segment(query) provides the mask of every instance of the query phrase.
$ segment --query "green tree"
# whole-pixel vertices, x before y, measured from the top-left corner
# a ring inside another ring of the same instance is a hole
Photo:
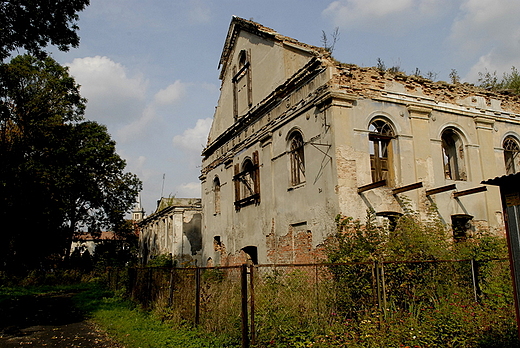
[[[0,213],[4,221],[11,221],[13,228],[2,229],[0,249],[1,266],[37,267],[50,260],[60,260],[67,256],[73,233],[80,228],[88,229],[92,232],[113,228],[121,223],[142,185],[135,175],[125,172],[125,162],[116,153],[115,143],[110,137],[105,126],[83,119],[86,100],[80,97],[78,86],[65,68],[49,57],[41,60],[28,55],[15,57],[10,63],[0,65],[0,165]]]
[[[89,4],[90,0],[8,0],[0,2],[0,61],[5,60],[14,49],[23,48],[32,54],[41,57],[45,54],[41,50],[50,44],[57,46],[59,50],[66,51],[71,47],[77,47],[79,43],[79,38],[76,32],[79,28],[76,23],[79,17],[77,13],[85,9]]]

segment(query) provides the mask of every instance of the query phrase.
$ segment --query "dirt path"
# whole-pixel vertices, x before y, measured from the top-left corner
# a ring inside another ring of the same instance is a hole
[[[62,348],[77,347],[124,348],[113,341],[90,321],[86,320],[81,312],[75,308],[71,299],[72,294],[55,294],[39,296],[25,296],[5,301],[0,304],[0,348],[19,347],[57,347]]]

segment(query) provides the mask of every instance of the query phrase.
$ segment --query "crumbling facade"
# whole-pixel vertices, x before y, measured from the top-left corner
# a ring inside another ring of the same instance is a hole
[[[454,238],[462,238],[474,228],[483,227],[499,231],[503,228],[500,199],[497,189],[480,184],[482,180],[518,171],[520,167],[520,105],[518,97],[486,91],[470,85],[434,82],[420,77],[337,63],[326,50],[301,43],[251,21],[233,17],[220,60],[221,93],[206,147],[203,151],[203,163],[201,171],[203,211],[203,261],[211,265],[233,264],[249,260],[254,263],[298,263],[315,261],[316,249],[335,228],[335,215],[341,214],[363,220],[368,209],[375,212],[381,222],[392,222],[407,209],[419,212],[425,219],[432,210],[448,225],[453,227]]]
[[[158,203],[158,207],[154,213],[138,222],[139,234],[139,252],[141,262],[145,264],[151,259],[160,255],[170,255],[177,266],[183,266],[200,264],[200,254],[202,247],[201,225],[202,215],[201,199],[195,198],[162,198]]]

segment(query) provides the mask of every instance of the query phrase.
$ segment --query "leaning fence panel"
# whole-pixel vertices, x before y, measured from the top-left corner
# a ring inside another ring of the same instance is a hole
[[[249,266],[246,273],[239,267],[189,268],[130,268],[127,275],[119,270],[110,274],[108,280],[112,288],[122,286],[115,283],[124,281],[129,296],[145,308],[154,310],[171,323],[181,325],[187,324],[197,325],[207,331],[225,335],[235,342],[247,334],[246,341],[261,346],[295,346],[308,344],[317,337],[326,337],[332,332],[336,334],[358,334],[369,326],[387,327],[393,320],[408,320],[410,315],[419,320],[423,320],[436,309],[449,308],[455,305],[465,308],[473,307],[477,301],[505,309],[512,301],[512,294],[508,263],[503,260],[476,261],[472,260],[431,261],[411,262],[396,261],[331,264],[283,265],[263,265]],[[357,325],[354,331],[348,328],[352,325]]]
[[[241,298],[240,275],[240,267],[228,267],[226,268],[209,268],[201,269],[200,280],[200,294],[199,325],[209,332],[216,332],[230,336],[236,335],[240,330]]]

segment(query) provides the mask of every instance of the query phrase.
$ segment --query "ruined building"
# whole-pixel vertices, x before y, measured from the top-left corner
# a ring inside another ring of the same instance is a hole
[[[173,197],[167,198],[162,197],[158,203],[156,211],[150,215],[137,222],[139,233],[139,254],[141,262],[145,264],[155,257],[161,255],[168,255],[172,257],[175,265],[180,266],[186,266],[198,264],[200,259],[200,254],[202,246],[201,225],[201,215],[202,211],[201,200],[197,198],[177,198]]]
[[[503,225],[499,195],[495,187],[482,185],[480,181],[519,170],[520,132],[520,105],[518,97],[488,91],[466,84],[435,82],[419,77],[338,63],[325,49],[304,44],[254,22],[234,17],[231,22],[220,60],[221,93],[206,147],[203,151],[203,163],[201,171],[203,211],[202,261],[211,265],[240,263],[247,259],[254,263],[297,263],[314,261],[314,249],[335,229],[334,219],[338,213],[363,220],[368,209],[373,210],[381,222],[392,222],[409,207],[424,216],[435,204],[440,218],[453,229],[456,239],[480,226],[500,231]]]

